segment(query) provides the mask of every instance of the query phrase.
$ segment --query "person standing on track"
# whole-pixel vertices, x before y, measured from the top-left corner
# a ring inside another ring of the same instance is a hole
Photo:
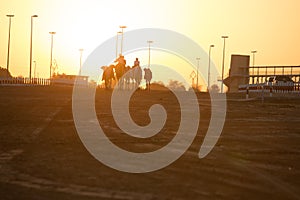
[[[144,78],[146,81],[146,90],[150,91],[150,87],[152,76],[152,70],[151,72],[150,68],[146,68],[144,69],[145,75],[144,73]]]

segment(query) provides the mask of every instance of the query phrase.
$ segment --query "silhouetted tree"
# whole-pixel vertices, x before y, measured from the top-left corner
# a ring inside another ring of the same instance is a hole
[[[158,85],[165,86],[163,82],[161,81],[155,81],[151,84],[157,84]]]
[[[161,81],[153,81],[155,82],[151,83],[151,89],[154,90],[164,90],[164,91],[168,90],[165,86],[163,82]]]
[[[169,80],[168,87],[174,90],[180,90],[185,91],[186,89],[183,83],[178,81],[179,80]]]
[[[210,91],[211,92],[216,93],[220,92],[220,89],[218,85],[217,84],[213,84],[212,86],[211,84]]]

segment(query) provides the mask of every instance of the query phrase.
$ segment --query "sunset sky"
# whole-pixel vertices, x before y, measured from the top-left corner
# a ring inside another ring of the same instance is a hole
[[[226,56],[225,75],[228,71],[231,54],[250,54],[251,50],[257,50],[255,65],[300,65],[300,24],[299,20],[300,0],[294,0],[169,0],[33,0],[1,0],[0,15],[0,66],[6,68],[8,29],[8,22],[7,13],[16,15],[12,20],[11,37],[10,72],[15,76],[21,75],[27,77],[29,72],[30,17],[35,14],[39,17],[34,19],[33,46],[33,60],[37,62],[37,72],[40,77],[49,77],[50,51],[50,36],[49,31],[55,31],[53,57],[58,65],[58,71],[73,74],[77,73],[79,68],[79,48],[84,48],[83,59],[104,41],[116,35],[120,25],[127,25],[126,31],[142,28],[162,28],[172,30],[188,36],[208,51],[210,43],[215,45],[212,51],[212,60],[221,71],[222,52],[223,42],[220,36],[228,34],[229,38],[226,42]],[[148,61],[144,59],[140,62],[145,65]],[[212,77],[212,82],[216,82],[217,77]],[[130,66],[134,60],[128,60]],[[152,62],[156,62],[154,56]],[[208,67],[204,64],[200,67]]]

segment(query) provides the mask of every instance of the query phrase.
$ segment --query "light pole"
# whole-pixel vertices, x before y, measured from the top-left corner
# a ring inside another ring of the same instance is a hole
[[[208,70],[208,87],[207,91],[209,92],[210,84],[210,70],[211,56],[211,50],[214,46],[215,45],[210,45],[209,50],[209,55]]]
[[[251,52],[253,56],[252,58],[253,58],[252,65],[253,69],[252,67],[252,75],[254,75],[254,71],[255,59],[255,55],[257,52],[258,51],[255,50],[251,51]],[[254,85],[254,77],[252,77],[252,82]]]
[[[221,93],[223,93],[223,88],[224,74],[224,69],[225,55],[225,40],[229,37],[227,36],[223,36],[220,38],[223,38],[224,42],[223,48],[223,52],[222,67],[222,73],[221,77],[222,75],[221,80],[222,78],[221,87]]]
[[[196,76],[196,74],[194,70],[193,70],[190,75],[190,77],[192,80],[192,88],[195,88],[195,85],[194,80]]]
[[[154,41],[149,41],[151,40],[147,41],[148,45],[149,56],[148,59],[148,68],[150,68],[150,46],[153,42]]]
[[[36,61],[33,61],[34,65],[34,80],[36,77]]]
[[[30,42],[30,64],[29,79],[31,80],[32,63],[32,41],[33,27],[33,18],[35,18],[39,16],[37,15],[32,15],[31,18],[31,27]]]
[[[52,63],[53,57],[52,59],[53,53],[53,37],[55,33],[56,35],[56,32],[49,32],[49,33],[51,36],[51,42],[50,57],[50,70],[49,79],[51,79],[52,75]]]
[[[121,34],[122,32],[121,45],[121,54],[122,56],[123,48],[123,39],[124,29],[128,27],[126,26],[118,26],[122,29]]]
[[[80,50],[79,48],[80,54],[80,65],[79,76],[81,76],[82,62],[82,58],[83,50],[85,50],[81,48]]]
[[[198,92],[199,87],[198,82],[199,68],[200,58],[198,57],[196,58],[197,62],[197,67],[196,80],[196,88]]]
[[[8,45],[7,60],[7,79],[9,75],[9,63],[10,49],[10,40],[11,26],[11,18],[15,16],[13,15],[6,15],[9,19],[9,25],[8,40]]]
[[[120,30],[118,33],[117,31],[116,40],[116,60],[118,57],[118,46],[119,38],[119,34],[123,34],[122,33]]]

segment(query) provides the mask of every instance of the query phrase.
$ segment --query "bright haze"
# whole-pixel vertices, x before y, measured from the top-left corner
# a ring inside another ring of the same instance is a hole
[[[229,37],[226,41],[225,76],[228,72],[231,54],[246,54],[250,55],[252,50],[257,50],[255,65],[300,65],[300,25],[299,20],[300,0],[274,0],[270,1],[262,0],[191,0],[187,1],[179,0],[123,0],[29,0],[24,1],[16,0],[1,0],[0,21],[0,66],[6,68],[8,33],[8,19],[7,14],[13,14],[11,30],[10,71],[15,76],[21,75],[27,78],[29,70],[30,28],[32,15],[39,15],[33,19],[33,61],[36,61],[39,77],[49,77],[50,50],[51,37],[49,32],[55,31],[54,40],[53,57],[56,61],[60,73],[76,74],[79,69],[79,49],[83,48],[83,59],[100,44],[107,39],[115,36],[119,30],[119,25],[127,25],[126,31],[142,28],[161,28],[173,30],[189,37],[195,41],[207,51],[211,44],[216,45],[212,50],[211,58],[221,72],[223,41],[221,35],[228,35]],[[141,58],[141,64],[147,65],[147,56]],[[217,77],[212,77],[212,83],[216,82]],[[150,62],[156,62],[154,56]],[[134,64],[130,57],[129,64]],[[205,63],[200,66],[207,67]]]

